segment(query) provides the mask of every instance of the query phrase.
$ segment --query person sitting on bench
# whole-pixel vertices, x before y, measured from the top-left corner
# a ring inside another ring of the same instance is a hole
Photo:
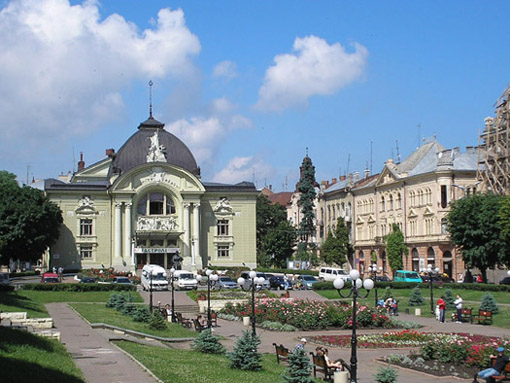
[[[339,371],[343,370],[343,367],[340,361],[337,361],[333,362],[329,359],[328,354],[328,350],[327,348],[323,348],[324,357],[328,368],[333,368]]]
[[[496,349],[498,353],[497,357],[490,355],[491,358],[496,358],[495,362],[494,362],[492,367],[486,369],[479,372],[477,375],[479,377],[486,380],[488,383],[493,382],[492,376],[500,375],[502,370],[504,370],[505,366],[510,360],[508,356],[504,355],[505,348],[501,346]]]

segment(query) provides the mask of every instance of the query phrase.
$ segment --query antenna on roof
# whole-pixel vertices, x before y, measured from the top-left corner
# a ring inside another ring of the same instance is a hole
[[[286,191],[288,186],[288,178],[289,177],[285,176],[284,186],[284,190],[282,191]]]
[[[306,157],[308,157],[308,147],[306,147]]]
[[[371,141],[370,144],[370,174],[372,174],[373,156],[372,158],[373,154],[373,150],[372,149],[373,145],[373,141]]]
[[[150,89],[150,118],[153,118],[152,111],[152,89],[153,83],[151,79],[148,84],[150,88],[149,91]]]
[[[418,147],[417,147],[418,149],[421,145],[421,125],[419,124],[417,125],[418,131]]]
[[[349,174],[350,158],[350,153],[348,153],[347,169],[346,173],[347,175]]]
[[[399,151],[398,140],[396,140],[396,149],[397,159],[397,163],[400,163],[400,155]]]

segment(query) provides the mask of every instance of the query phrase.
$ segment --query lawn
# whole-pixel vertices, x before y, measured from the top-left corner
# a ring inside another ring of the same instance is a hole
[[[78,292],[54,291],[16,290],[18,291],[12,291],[0,292],[0,309],[5,312],[26,311],[29,318],[47,317],[48,313],[43,304],[54,302],[106,302],[112,293],[107,291],[103,292]],[[143,302],[142,297],[136,292],[132,292],[135,302]]]
[[[258,372],[230,369],[228,360],[225,356],[206,354],[195,351],[165,349],[137,344],[130,342],[121,341],[115,343],[133,356],[152,371],[160,379],[165,382],[180,383],[232,383],[245,382],[272,383],[282,381],[281,376],[285,371],[285,367],[277,364],[275,356],[271,354],[263,354],[263,370]]]
[[[145,333],[163,337],[180,338],[186,338],[198,336],[196,332],[186,329],[180,325],[176,324],[168,323],[168,329],[163,331],[151,329],[147,324],[133,321],[129,316],[121,314],[114,309],[105,307],[105,303],[71,303],[70,306],[72,307],[91,323],[103,323],[112,325]]]
[[[18,330],[6,327],[0,327],[0,364],[1,378],[2,382],[33,383],[33,382],[70,383],[83,383],[84,380],[80,370],[76,367],[71,357],[67,352],[62,344],[55,340],[41,337],[22,330]]]

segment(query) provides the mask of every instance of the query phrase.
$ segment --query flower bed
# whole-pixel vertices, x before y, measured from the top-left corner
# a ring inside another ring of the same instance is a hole
[[[352,307],[336,303],[315,301],[311,300],[301,300],[281,298],[282,299],[267,298],[265,299],[257,299],[255,303],[255,310],[256,322],[260,323],[266,321],[277,322],[291,325],[301,330],[321,329],[333,326],[343,328],[352,328]],[[357,326],[367,328],[378,328],[391,326],[391,322],[382,309],[374,309],[364,306],[358,306],[357,317]],[[251,311],[251,301],[243,304],[227,304],[221,312],[239,317],[250,315]]]

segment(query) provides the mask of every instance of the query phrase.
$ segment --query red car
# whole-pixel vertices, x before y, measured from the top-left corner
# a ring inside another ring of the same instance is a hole
[[[48,272],[43,274],[41,279],[41,283],[59,283],[59,278],[57,274],[56,273]]]

